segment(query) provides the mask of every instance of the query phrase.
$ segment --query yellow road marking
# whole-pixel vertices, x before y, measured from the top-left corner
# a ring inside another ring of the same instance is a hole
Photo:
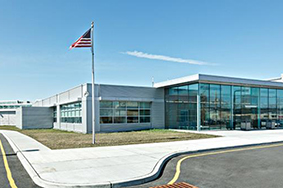
[[[234,149],[221,151],[210,152],[197,154],[194,154],[184,157],[178,161],[176,168],[176,170],[175,174],[173,178],[169,183],[168,181],[168,185],[170,185],[174,183],[178,180],[181,170],[180,171],[181,163],[185,160],[190,158],[194,158],[204,156],[220,154],[227,153],[235,152],[240,151],[252,150],[256,149],[269,148],[274,147],[283,146],[283,143],[279,143],[281,144],[276,144],[260,146],[257,146],[245,148]]]
[[[10,170],[6,156],[5,151],[2,144],[2,143],[0,139],[0,146],[2,153],[4,164],[6,171],[8,180],[10,184],[11,188],[17,188],[17,187],[13,178],[12,179],[12,174]]]

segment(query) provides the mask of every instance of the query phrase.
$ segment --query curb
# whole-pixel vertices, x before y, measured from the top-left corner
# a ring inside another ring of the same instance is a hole
[[[24,155],[23,153],[17,146],[5,133],[1,132],[2,134],[7,140],[14,151],[17,155],[22,164],[29,175],[36,185],[42,187],[59,188],[57,187],[64,188],[69,188],[73,187],[84,188],[94,188],[92,187],[101,188],[111,188],[111,183],[109,182],[103,182],[95,185],[91,184],[84,184],[80,185],[68,184],[69,183],[64,184],[60,183],[52,182],[42,179],[40,176],[32,166],[28,160]]]
[[[255,144],[239,145],[234,146],[222,147],[208,149],[204,149],[192,151],[177,151],[166,155],[159,160],[155,165],[151,173],[147,174],[143,176],[136,177],[133,179],[126,180],[114,182],[104,182],[93,184],[82,184],[80,185],[76,184],[60,183],[52,182],[42,179],[40,176],[32,166],[21,150],[17,146],[9,137],[2,132],[3,135],[7,140],[18,157],[24,167],[30,176],[34,183],[41,187],[45,187],[56,188],[61,187],[68,188],[72,187],[87,188],[114,188],[132,186],[141,184],[149,182],[154,180],[159,177],[168,161],[177,156],[187,154],[191,154],[201,152],[206,152],[219,150],[226,149],[231,149],[248,147],[280,143],[283,143],[283,141],[276,141],[260,143]]]
[[[222,147],[216,148],[206,149],[191,151],[184,151],[174,152],[170,154],[168,154],[159,160],[155,166],[153,171],[149,174],[146,175],[142,177],[138,177],[134,180],[125,181],[121,182],[112,182],[112,187],[114,188],[132,186],[137,185],[149,182],[154,180],[158,178],[159,177],[168,161],[175,157],[182,155],[188,154],[192,154],[196,153],[203,152],[215,151],[225,149],[232,149],[249,147],[256,146],[267,145],[272,144],[283,143],[283,139],[282,141],[277,141],[261,143],[253,144],[242,145],[234,146]]]

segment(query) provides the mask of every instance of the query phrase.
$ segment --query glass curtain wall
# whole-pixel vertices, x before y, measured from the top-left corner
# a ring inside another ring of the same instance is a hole
[[[199,92],[200,98],[200,125],[202,130],[209,129],[240,129],[244,127],[251,129],[278,128],[283,127],[283,89],[260,88],[256,87],[238,86],[215,84],[202,83],[198,84],[188,85],[168,88],[165,90],[166,110],[166,128],[187,129],[197,130],[197,95]]]
[[[178,93],[178,87],[173,87],[166,89],[165,93],[166,107],[166,128],[176,129],[180,128],[179,127],[177,119],[179,98]]]
[[[220,98],[221,94],[220,96],[221,89],[220,85],[210,84],[209,91],[210,91],[209,108],[209,125],[210,129],[221,129],[221,122],[220,111],[221,113],[220,106],[221,108]]]
[[[277,97],[277,93],[276,89],[269,89],[269,100],[268,105],[269,111],[268,115],[269,114],[268,120],[269,118],[268,125],[267,123],[268,128],[275,128],[276,125],[275,125],[277,121],[277,101],[276,103]]]
[[[233,103],[233,128],[231,129],[237,129],[239,128],[240,130],[241,124],[242,109],[241,102],[241,93],[242,91],[240,86],[232,86]]]
[[[231,86],[226,85],[208,84],[204,83],[200,84],[200,102],[201,110],[200,108],[201,116],[201,129],[226,129],[226,128],[230,129],[231,127]]]
[[[260,91],[260,127],[262,128],[266,128],[266,127],[268,120],[268,98],[269,100],[268,95],[268,89],[266,88],[261,88]]]
[[[189,101],[188,103],[189,97],[189,86],[181,86],[177,88],[178,92],[178,101],[179,101],[177,105],[177,110],[178,108],[177,115],[177,121],[180,123],[178,124],[180,129],[186,129],[187,125],[188,127],[189,117]]]
[[[251,124],[252,128],[256,129],[260,128],[260,114],[259,116],[260,110],[260,90],[261,89],[252,87],[251,89],[251,93],[250,106],[249,106],[251,113]]]
[[[233,129],[232,128],[231,120],[232,110],[231,112],[232,104],[231,87],[232,86],[225,85],[221,85],[221,95],[220,102],[221,100],[220,109],[220,115],[221,119],[220,124],[221,122],[221,128]]]
[[[279,90],[278,88],[277,93],[277,119],[276,126],[279,127],[283,127],[283,90]]]
[[[259,104],[258,106],[259,92],[259,88],[247,87],[242,87],[241,98],[241,123],[243,123],[248,124],[250,128],[254,128],[255,129],[259,128],[258,122],[258,112]]]
[[[209,106],[210,99],[209,84],[200,84],[199,89],[200,89],[199,94],[200,92],[200,98],[201,116],[200,114],[201,120],[201,129],[208,129],[210,125],[210,114],[209,109],[210,111],[210,104]]]
[[[199,84],[191,84],[193,85],[189,85],[189,110],[188,108],[189,114],[189,120],[188,129],[196,130],[197,128],[197,97],[199,88]]]
[[[192,84],[190,85],[180,86],[176,87],[172,87],[165,90],[166,110],[166,128],[185,129],[196,130],[197,118],[197,100],[198,88],[198,84]]]

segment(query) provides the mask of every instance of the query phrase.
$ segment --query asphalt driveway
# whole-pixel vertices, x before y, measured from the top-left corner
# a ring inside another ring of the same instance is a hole
[[[184,159],[180,166],[180,174],[176,180],[176,182],[186,182],[201,188],[267,188],[265,187],[279,188],[283,188],[283,144],[278,144],[274,145],[267,145],[254,148],[247,148],[233,151],[225,150],[220,150],[213,154],[200,153],[206,155],[202,156],[197,156],[192,158]],[[155,181],[134,187],[148,187],[166,184],[172,180],[176,172],[176,166],[178,161],[189,155],[184,155],[171,159],[164,169],[163,173],[160,178]]]
[[[2,134],[0,134],[0,138],[1,142],[0,144],[3,148],[3,149],[0,147],[0,187],[3,188],[39,188],[31,179],[19,160],[16,154],[11,147],[8,142]],[[7,171],[11,171],[11,176],[8,175]],[[3,150],[4,150],[5,155],[3,156]],[[4,161],[7,160],[6,162]]]

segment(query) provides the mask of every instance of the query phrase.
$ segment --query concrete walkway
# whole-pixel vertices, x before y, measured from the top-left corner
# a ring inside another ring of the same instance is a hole
[[[118,187],[140,183],[151,180],[157,177],[160,171],[160,167],[171,157],[177,154],[196,151],[258,144],[277,142],[283,141],[283,130],[264,130],[260,131],[204,131],[200,133],[204,133],[224,136],[222,137],[198,140],[148,144],[91,148],[73,149],[51,150],[38,142],[20,133],[12,131],[0,131],[8,140],[31,177],[39,186],[46,187]]]

